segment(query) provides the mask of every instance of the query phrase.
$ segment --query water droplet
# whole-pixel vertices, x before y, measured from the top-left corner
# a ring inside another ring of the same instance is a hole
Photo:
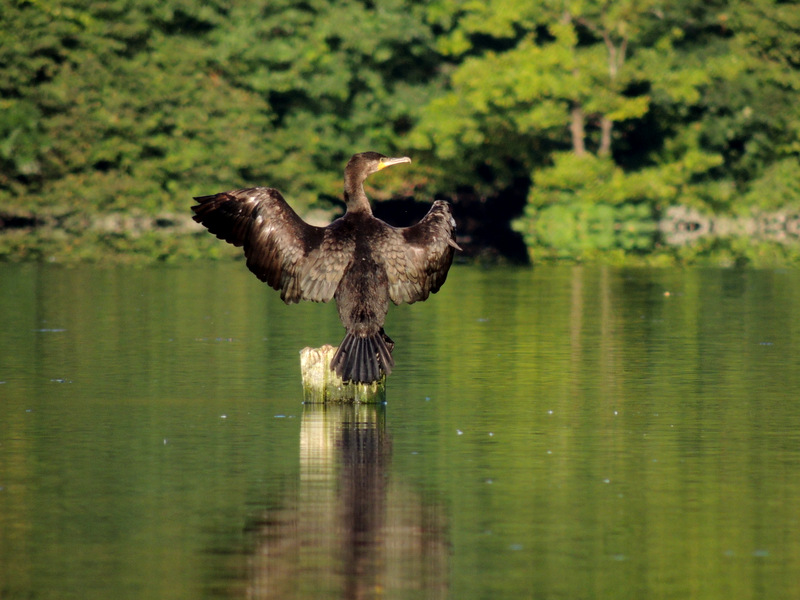
[[[616,561],[626,561],[628,557],[624,554],[613,554],[615,555],[611,555],[611,558]]]

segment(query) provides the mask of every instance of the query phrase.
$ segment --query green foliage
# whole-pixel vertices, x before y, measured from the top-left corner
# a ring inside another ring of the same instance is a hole
[[[553,205],[538,211],[531,227],[523,231],[527,243],[533,250],[533,258],[537,260],[559,258],[582,260],[595,258],[598,252],[621,250],[625,252],[643,252],[651,250],[656,227],[648,206],[643,204],[625,204],[618,206],[606,204],[586,204],[572,203]]]
[[[546,258],[564,258],[584,260],[604,251],[644,252],[652,249],[656,226],[650,201],[669,194],[669,186],[650,177],[627,175],[608,158],[599,158],[590,155],[579,157],[572,153],[557,154],[554,167],[538,171],[524,215],[513,223],[514,228],[522,234],[535,260]]]
[[[213,67],[227,74],[232,84],[262,96],[274,112],[275,131],[264,142],[270,184],[288,192],[288,196],[312,202],[321,194],[340,197],[342,168],[352,153],[372,148],[386,153],[407,152],[397,138],[409,128],[419,105],[427,101],[435,88],[431,85],[438,65],[433,47],[433,34],[421,17],[420,3],[386,0],[375,6],[355,0],[339,2],[321,1],[301,3],[285,0],[267,3],[237,2],[228,15],[229,26],[217,28],[211,36],[218,49]]]
[[[647,32],[646,27],[653,21],[654,5],[649,2],[622,2],[611,5],[590,2],[570,4],[567,8],[560,2],[529,3],[522,0],[494,0],[486,3],[463,5],[460,17],[453,22],[450,36],[441,44],[442,50],[463,58],[451,77],[451,90],[430,103],[410,141],[434,153],[439,159],[459,164],[466,183],[475,169],[489,167],[495,177],[488,186],[507,186],[521,167],[529,173],[546,163],[550,152],[570,149],[582,155],[588,146],[607,156],[611,150],[610,135],[615,124],[642,118],[650,108],[651,98],[640,82],[641,70],[626,66],[631,47]],[[431,13],[441,22],[442,3],[431,8]]]
[[[35,132],[39,139],[36,156],[24,152],[25,162],[7,163],[0,191],[7,201],[29,208],[60,206],[92,211],[137,208],[153,212],[165,208],[185,210],[188,196],[210,186],[229,186],[248,171],[261,172],[259,147],[262,135],[270,129],[268,107],[258,96],[228,88],[209,69],[210,49],[185,22],[196,29],[211,26],[200,16],[218,16],[206,11],[197,15],[174,8],[165,12],[158,3],[135,3],[119,0],[82,9],[65,7],[55,12],[45,3],[20,3],[8,10],[16,24],[10,32],[18,39],[10,45],[18,55],[2,57],[3,64],[13,65],[13,85],[2,90],[17,107],[27,107],[26,118],[16,127]],[[1,125],[4,136],[2,148],[15,144],[15,131]],[[18,197],[19,190],[34,191]]]
[[[193,195],[251,185],[277,186],[302,212],[322,198],[340,197],[342,168],[351,153],[368,149],[415,156],[410,168],[382,175],[386,188],[402,194],[452,193],[463,186],[483,196],[502,197],[504,190],[530,182],[527,207],[515,226],[525,233],[532,255],[585,257],[601,249],[634,256],[656,246],[651,224],[668,206],[682,204],[710,213],[739,214],[798,205],[800,140],[800,49],[800,3],[746,0],[729,3],[683,0],[665,5],[654,0],[582,1],[469,0],[291,1],[108,0],[104,2],[13,0],[3,4],[0,35],[0,211],[41,215],[186,212]],[[92,240],[88,234],[80,237],[87,248],[158,256],[160,241],[147,247],[143,236]],[[674,258],[692,260],[711,252],[750,261],[740,249],[708,246]],[[5,239],[3,256],[30,256],[31,250]],[[52,255],[56,237],[41,236],[42,256]]]
[[[75,3],[15,2],[3,10],[4,43],[0,51],[2,111],[0,118],[0,200],[7,206],[39,210],[42,206],[84,207],[90,211],[141,209],[154,214],[160,210],[186,210],[193,194],[256,184],[279,186],[289,198],[310,204],[321,194],[340,195],[342,166],[352,152],[369,148],[394,151],[396,134],[409,126],[411,109],[425,99],[433,69],[430,30],[404,1],[382,2],[380,10],[368,9],[360,2],[209,3],[114,0],[97,4]],[[349,35],[356,23],[361,34]]]
[[[526,3],[519,0],[491,0],[485,3],[457,3],[445,0],[430,6],[429,17],[449,30],[439,48],[460,60],[450,79],[451,90],[433,100],[410,139],[456,169],[455,181],[489,189],[506,186],[525,169],[532,182],[526,211],[514,224],[522,232],[534,258],[545,256],[584,258],[599,250],[649,251],[655,248],[654,220],[667,205],[682,204],[726,214],[757,204],[765,208],[798,204],[797,169],[800,109],[796,100],[800,73],[795,40],[800,27],[798,5],[754,0],[723,5],[686,1],[664,8],[661,3],[637,2]],[[475,181],[475,171],[492,175],[489,181]]]
[[[795,206],[800,198],[800,165],[797,159],[793,157],[781,160],[772,164],[766,168],[759,178],[752,182],[747,193],[743,199],[743,207],[755,207],[763,209],[774,209]]]

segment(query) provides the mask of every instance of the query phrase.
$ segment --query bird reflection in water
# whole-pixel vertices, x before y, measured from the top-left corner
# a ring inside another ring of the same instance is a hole
[[[255,599],[328,598],[373,598],[406,592],[424,592],[425,598],[446,598],[448,590],[448,545],[441,507],[423,503],[420,497],[390,476],[391,440],[385,426],[385,406],[364,404],[334,405],[307,405],[304,409],[300,438],[300,478],[297,498],[286,498],[285,508],[261,514],[252,527],[253,549],[248,565],[247,597]]]

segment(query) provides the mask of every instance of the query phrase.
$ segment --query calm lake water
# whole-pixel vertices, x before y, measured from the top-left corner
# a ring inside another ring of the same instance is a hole
[[[316,598],[771,599],[800,598],[800,271],[652,270],[575,267],[488,270],[457,265],[442,291],[425,303],[391,309],[386,330],[397,341],[386,406],[326,407],[302,404],[298,349],[337,342],[343,334],[333,305],[286,305],[239,263],[149,269],[0,265],[0,598],[79,599]]]

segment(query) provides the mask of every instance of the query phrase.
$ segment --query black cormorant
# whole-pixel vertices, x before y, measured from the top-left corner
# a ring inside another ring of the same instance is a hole
[[[345,215],[325,227],[312,226],[301,220],[276,189],[259,187],[226,192],[195,198],[194,219],[218,237],[236,246],[243,246],[248,268],[260,279],[281,292],[281,297],[287,304],[305,300],[325,303],[335,297],[340,318],[347,332],[332,360],[331,367],[345,382],[373,382],[390,373],[394,364],[392,356],[393,342],[384,332],[383,327],[390,299],[394,304],[419,302],[439,290],[445,280],[456,250],[455,223],[448,202],[435,201],[426,216],[418,224],[405,228],[395,228],[374,217],[362,184],[369,175],[389,166],[411,162],[410,158],[389,158],[374,151],[353,155],[344,172]]]

